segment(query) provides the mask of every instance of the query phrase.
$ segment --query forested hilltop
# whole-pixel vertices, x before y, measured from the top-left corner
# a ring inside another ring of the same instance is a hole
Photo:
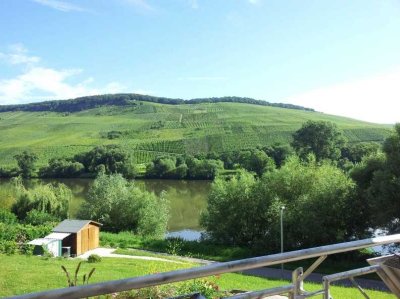
[[[136,105],[138,101],[174,105],[191,104],[214,103],[228,102],[229,103],[242,103],[265,106],[276,107],[309,111],[314,111],[313,109],[291,104],[279,103],[271,103],[266,101],[243,97],[223,97],[201,98],[187,100],[162,97],[158,97],[136,94],[110,94],[108,95],[103,95],[89,96],[66,100],[58,100],[16,105],[0,105],[0,112],[25,111],[36,112],[41,111],[64,112],[75,112],[106,106],[127,106]]]

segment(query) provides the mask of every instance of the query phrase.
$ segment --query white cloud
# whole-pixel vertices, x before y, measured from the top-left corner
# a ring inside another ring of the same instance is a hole
[[[36,63],[40,61],[40,58],[36,56],[32,56],[28,55],[28,51],[23,45],[19,44],[15,44],[10,46],[10,50],[8,53],[4,53],[0,52],[0,61],[2,61],[6,62],[10,64],[32,64]]]
[[[27,56],[27,50],[21,45],[15,45],[11,47],[13,52],[5,54],[0,52],[0,61],[14,65],[20,64],[24,66],[22,72],[18,75],[12,78],[4,79],[0,78],[0,104],[23,103],[21,102],[51,99],[64,99],[90,95],[122,92],[127,89],[118,82],[111,82],[102,87],[93,87],[94,79],[90,77],[78,81],[78,83],[71,83],[71,81],[77,81],[77,76],[82,74],[83,70],[79,69],[55,69],[39,65],[40,58],[35,56]]]
[[[73,98],[81,96],[120,92],[125,90],[124,86],[116,82],[112,82],[101,88],[96,88],[91,86],[93,79],[90,78],[74,84],[67,81],[82,72],[82,70],[76,69],[67,69],[59,70],[42,67],[33,67],[24,73],[14,78],[10,79],[0,80],[0,104],[5,104],[18,103],[24,101],[30,101],[50,99],[64,99]]]
[[[400,122],[400,67],[398,68],[372,77],[350,82],[313,90],[306,93],[288,98],[286,102],[311,107],[322,112],[350,117],[371,122],[384,123],[391,123]]]
[[[68,2],[56,0],[32,0],[32,1],[45,6],[64,12],[79,11],[77,12],[85,11],[85,9],[79,6],[72,4]]]

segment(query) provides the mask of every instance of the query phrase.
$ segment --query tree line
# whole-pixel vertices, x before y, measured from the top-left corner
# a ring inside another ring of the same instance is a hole
[[[25,178],[35,177],[46,178],[78,178],[82,177],[93,178],[99,173],[111,174],[119,173],[128,178],[142,177],[166,179],[202,179],[211,180],[221,174],[231,173],[241,169],[253,172],[260,177],[266,171],[281,167],[287,158],[293,155],[297,155],[303,159],[310,153],[314,154],[318,162],[327,159],[335,162],[341,169],[348,171],[353,168],[356,163],[360,163],[363,157],[379,151],[381,146],[377,143],[363,143],[347,144],[343,135],[334,124],[327,122],[306,122],[304,126],[293,134],[293,140],[291,144],[278,144],[222,153],[210,152],[206,154],[188,155],[165,155],[156,157],[152,162],[146,164],[145,171],[138,171],[138,167],[134,163],[130,152],[118,145],[98,146],[87,152],[77,154],[70,158],[59,157],[50,159],[47,166],[37,169],[36,164],[38,157],[35,153],[25,151],[14,156],[18,166],[17,168],[9,169],[0,168],[0,177],[14,177],[20,175]]]
[[[55,100],[25,104],[9,105],[0,105],[0,112],[26,111],[33,112],[40,112],[47,111],[63,113],[71,113],[106,106],[130,106],[137,105],[137,102],[147,102],[174,105],[190,104],[213,103],[227,102],[238,103],[243,103],[266,106],[309,111],[314,111],[313,109],[291,104],[279,103],[273,103],[262,100],[257,100],[252,98],[240,97],[201,98],[188,100],[181,99],[177,99],[136,94],[108,94],[106,95],[99,95],[82,97],[66,100]]]

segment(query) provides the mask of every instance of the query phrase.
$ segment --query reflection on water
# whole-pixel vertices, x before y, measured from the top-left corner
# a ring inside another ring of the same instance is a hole
[[[199,233],[200,228],[199,223],[199,217],[202,210],[206,208],[206,199],[212,182],[206,181],[193,181],[171,180],[136,180],[135,182],[139,187],[151,192],[155,192],[158,196],[162,191],[166,191],[166,196],[170,203],[170,219],[168,225],[168,230],[172,232],[183,231],[182,234],[188,237],[189,231]],[[25,187],[29,188],[41,181],[44,182],[61,182],[68,186],[72,191],[73,195],[73,199],[70,204],[70,213],[71,217],[75,217],[80,207],[84,200],[93,181],[92,179],[50,179],[46,180],[28,180]],[[9,205],[10,200],[8,195],[1,196],[10,188],[10,180],[0,180],[0,206]]]
[[[201,231],[186,229],[178,231],[176,231],[167,233],[165,237],[166,238],[180,238],[187,241],[196,241],[200,240],[202,236],[202,232]]]

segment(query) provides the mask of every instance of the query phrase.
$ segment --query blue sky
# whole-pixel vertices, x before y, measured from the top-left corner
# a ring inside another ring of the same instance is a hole
[[[246,96],[276,102],[288,102],[312,107],[320,111],[376,122],[389,123],[400,121],[400,8],[400,0],[291,0],[61,0],[1,0],[0,5],[0,104],[22,103],[48,99],[71,98],[84,95],[103,93],[132,92],[179,98],[190,98],[220,96]]]

